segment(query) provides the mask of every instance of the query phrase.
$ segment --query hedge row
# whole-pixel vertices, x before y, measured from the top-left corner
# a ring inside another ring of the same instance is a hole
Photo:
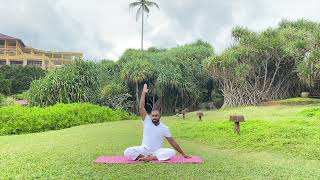
[[[111,108],[98,106],[88,103],[74,103],[70,104],[58,104],[44,108],[38,107],[32,107],[10,106],[0,108],[0,135],[21,134],[28,133],[41,132],[50,130],[54,130],[67,128],[84,124],[96,123],[113,121],[124,120],[129,119],[129,115],[127,112],[119,110],[112,110]]]

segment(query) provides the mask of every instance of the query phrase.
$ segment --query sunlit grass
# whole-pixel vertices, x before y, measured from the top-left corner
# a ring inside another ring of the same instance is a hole
[[[70,179],[191,179],[211,179],[215,178],[232,179],[244,178],[249,179],[316,179],[320,177],[320,141],[320,128],[319,119],[317,115],[319,106],[311,105],[307,106],[250,107],[233,108],[222,110],[204,112],[203,122],[198,122],[195,113],[189,113],[185,120],[175,116],[162,118],[165,124],[171,128],[173,136],[177,138],[178,142],[187,153],[193,155],[200,155],[206,162],[200,165],[188,164],[149,164],[127,165],[106,165],[93,163],[96,157],[102,155],[121,155],[124,149],[130,146],[140,145],[142,136],[142,123],[136,120],[122,121],[80,126],[62,130],[15,136],[0,136],[0,179],[6,178],[23,179],[29,178]],[[246,122],[241,124],[241,136],[234,134],[233,123],[228,120],[230,114],[241,114],[245,116]]]

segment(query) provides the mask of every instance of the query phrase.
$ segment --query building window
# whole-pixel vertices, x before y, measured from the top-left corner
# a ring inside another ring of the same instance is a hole
[[[0,50],[0,55],[1,55],[5,54],[5,50]]]
[[[16,41],[7,41],[9,47],[16,47]]]
[[[7,50],[7,54],[10,55],[16,55],[16,50]]]
[[[62,54],[55,54],[54,53],[53,58],[62,58]]]
[[[29,49],[23,49],[23,52],[27,54],[31,54],[31,50]]]
[[[69,55],[64,55],[63,58],[66,59],[70,59],[73,58]]]
[[[40,51],[36,50],[35,52],[34,50],[34,54],[40,55],[44,54]]]
[[[42,67],[42,61],[38,60],[27,60],[27,65],[31,66]]]
[[[52,58],[52,54],[50,53],[45,53],[45,57],[46,56],[50,58]]]
[[[0,40],[0,48],[4,48],[5,46],[5,40]]]
[[[18,61],[20,60],[11,60],[10,63],[10,65],[21,65],[22,66],[23,65],[23,61],[22,60]]]

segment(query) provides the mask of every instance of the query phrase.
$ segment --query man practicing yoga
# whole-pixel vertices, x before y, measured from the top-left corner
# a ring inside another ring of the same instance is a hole
[[[139,112],[144,124],[143,138],[141,146],[136,146],[128,148],[124,151],[124,155],[132,160],[144,161],[148,162],[154,160],[167,160],[175,155],[175,151],[178,151],[182,156],[186,158],[191,158],[187,155],[183,151],[171,135],[169,128],[167,126],[160,122],[160,112],[157,110],[152,110],[151,117],[147,114],[145,107],[145,97],[148,91],[147,84],[144,85],[140,100],[140,107]],[[165,137],[171,145],[175,150],[166,148],[162,148],[163,139]]]

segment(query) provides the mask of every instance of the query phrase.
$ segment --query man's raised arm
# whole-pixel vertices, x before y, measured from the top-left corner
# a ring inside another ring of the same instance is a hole
[[[139,108],[139,112],[140,116],[142,119],[143,120],[144,120],[147,113],[146,114],[145,103],[145,97],[148,91],[147,84],[144,84],[143,90],[141,95]]]

